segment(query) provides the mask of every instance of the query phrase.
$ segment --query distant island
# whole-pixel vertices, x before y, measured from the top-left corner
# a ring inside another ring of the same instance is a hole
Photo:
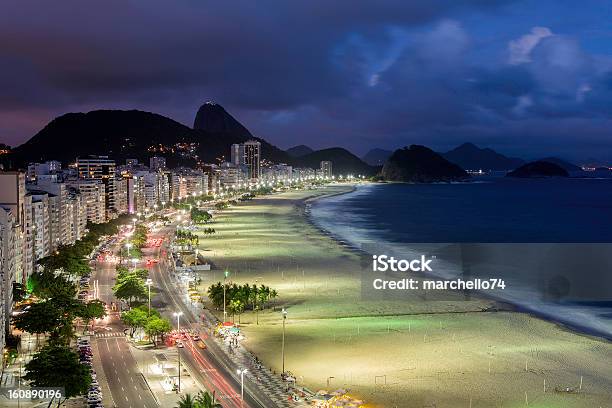
[[[536,178],[559,177],[569,177],[569,172],[559,165],[558,164],[546,161],[534,161],[526,164],[506,174],[506,177],[525,178]]]
[[[412,146],[396,150],[389,158],[384,165],[381,173],[382,179],[389,181],[396,181],[418,183],[447,182],[468,180],[469,176],[462,168],[455,164],[450,162],[439,154],[424,146],[418,145],[410,145]]]
[[[465,170],[502,171],[512,170],[524,164],[526,162],[519,158],[505,156],[489,148],[481,148],[471,143],[465,143],[445,153],[442,153],[442,156],[449,161],[458,165]]]

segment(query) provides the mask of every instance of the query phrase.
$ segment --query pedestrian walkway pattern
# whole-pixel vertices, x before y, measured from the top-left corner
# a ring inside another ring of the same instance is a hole
[[[125,337],[125,334],[121,332],[108,332],[104,333],[98,333],[94,336],[96,336],[96,338],[101,338],[120,337]]]
[[[238,347],[233,347],[233,353],[227,355],[233,360],[237,367],[247,367],[247,372],[245,376],[257,384],[262,391],[280,408],[288,408],[305,407],[310,406],[304,401],[294,401],[290,399],[291,393],[285,391],[288,384],[284,382],[271,371],[260,363],[256,362],[253,354],[252,354],[241,345],[236,346]],[[224,343],[223,339],[216,337],[211,337],[223,351],[228,349],[228,345]],[[216,320],[207,310],[205,313],[209,323]]]

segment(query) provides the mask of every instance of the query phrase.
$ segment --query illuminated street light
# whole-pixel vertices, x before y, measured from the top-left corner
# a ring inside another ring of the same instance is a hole
[[[178,362],[178,391],[180,394],[181,388],[181,363],[180,350],[177,346]],[[177,318],[177,325],[179,336],[179,340],[180,338],[182,342],[182,338],[180,334],[180,318],[183,314],[183,312],[176,312],[172,314]]]
[[[224,279],[223,290],[224,288],[223,295],[223,314],[224,320],[223,319],[224,324],[227,320],[226,303],[226,280],[229,275],[229,271],[225,270],[224,273]]]
[[[150,318],[151,308],[151,291],[152,279],[148,278],[147,280],[146,278],[145,284],[148,288],[148,315]]]
[[[241,406],[243,406],[244,396],[244,374],[247,373],[247,369],[246,368],[241,370],[239,369],[237,370],[237,374],[239,374],[241,378]]]
[[[282,347],[281,351],[282,359],[282,373],[285,373],[285,324],[287,316],[287,311],[284,307],[281,312],[282,314],[283,321],[282,332]]]

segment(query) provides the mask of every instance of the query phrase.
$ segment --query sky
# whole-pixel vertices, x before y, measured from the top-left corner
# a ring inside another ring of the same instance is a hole
[[[190,126],[200,105],[210,99],[222,105],[255,134],[284,149],[302,143],[317,149],[342,145],[360,156],[372,148],[394,149],[416,143],[444,152],[466,141],[527,159],[554,155],[577,161],[594,159],[612,162],[612,1],[522,0],[439,0],[409,1],[317,0],[301,1],[237,0],[232,2],[139,0],[108,0],[103,2],[4,0],[0,6],[0,142],[15,146],[26,141],[53,118],[64,113],[100,109],[138,109],[160,113]]]

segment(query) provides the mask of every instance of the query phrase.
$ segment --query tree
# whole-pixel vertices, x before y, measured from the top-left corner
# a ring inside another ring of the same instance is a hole
[[[245,307],[245,303],[239,299],[234,299],[229,302],[229,309],[232,314],[233,315],[238,314],[239,322],[240,325],[240,317]]]
[[[221,404],[217,403],[215,399],[215,395],[214,390],[212,394],[208,392],[199,392],[196,398],[196,408],[222,408]]]
[[[36,272],[31,275],[28,282],[28,285],[32,293],[37,297],[41,299],[48,299],[58,297],[75,297],[77,292],[76,286],[64,276],[53,271],[45,270],[41,272]]]
[[[220,309],[223,305],[223,285],[221,282],[217,282],[217,283],[210,286],[207,291],[208,296],[211,301],[216,309]]]
[[[85,394],[90,386],[92,379],[87,366],[80,363],[78,355],[66,346],[54,344],[50,344],[43,347],[25,366],[26,374],[23,378],[31,383],[32,386],[45,388],[52,387],[63,387],[65,391],[65,399]],[[58,408],[63,401],[58,401]]]
[[[190,394],[186,394],[181,397],[178,403],[174,408],[221,408],[222,406],[216,401],[214,391],[212,394],[208,392],[199,392],[195,398]]]
[[[83,326],[87,327],[92,320],[102,318],[106,315],[105,304],[100,300],[96,299],[88,302],[82,305],[81,310],[76,314],[83,319],[85,325]]]
[[[156,345],[156,341],[157,336],[161,336],[163,341],[164,335],[172,330],[172,324],[167,320],[156,316],[152,316],[154,317],[149,318],[147,322],[145,327],[145,331],[154,345]]]
[[[197,408],[195,399],[191,396],[192,395],[188,393],[182,396],[181,396],[175,408]]]
[[[130,308],[131,308],[134,301],[142,300],[147,298],[147,290],[145,286],[144,281],[136,276],[130,275],[116,283],[113,288],[113,292],[118,299],[126,300]]]
[[[121,313],[121,320],[131,329],[130,336],[134,336],[134,334],[138,328],[145,328],[148,319],[147,312],[139,308],[135,308]]]
[[[23,331],[34,334],[42,334],[53,331],[58,325],[60,320],[58,310],[54,309],[49,301],[43,301],[31,304],[28,310],[14,317],[13,318],[13,323],[16,328]]]

